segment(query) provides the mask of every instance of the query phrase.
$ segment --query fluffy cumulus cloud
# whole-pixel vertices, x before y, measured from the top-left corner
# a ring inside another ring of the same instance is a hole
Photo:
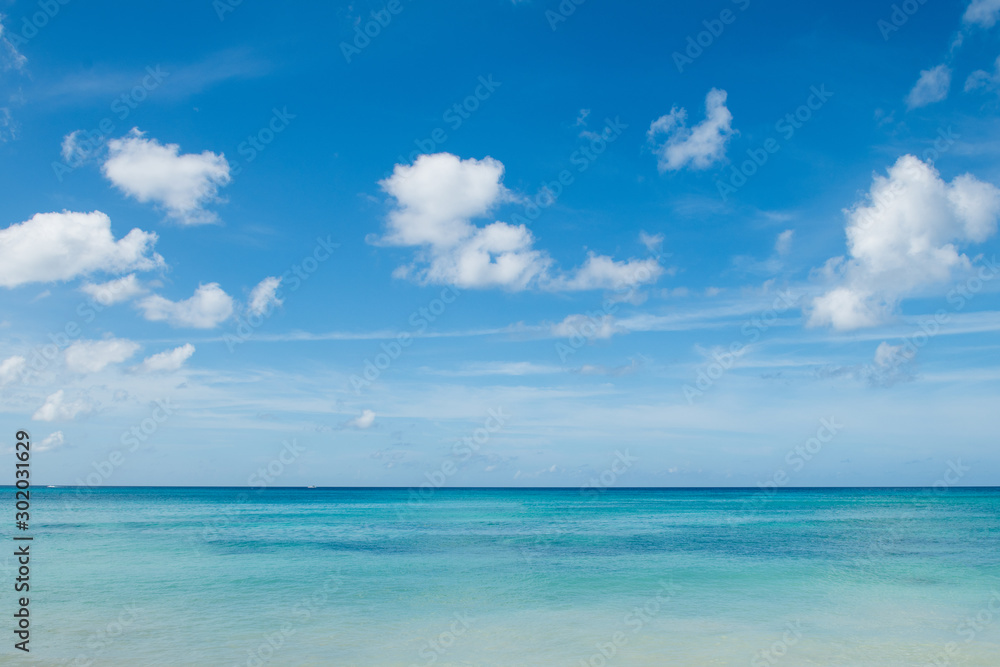
[[[64,390],[59,390],[47,397],[45,402],[32,416],[32,420],[50,422],[60,420],[71,421],[77,416],[89,412],[91,408],[84,400],[66,401]]]
[[[726,146],[734,131],[732,127],[732,115],[726,106],[727,93],[723,90],[711,89],[705,98],[706,114],[704,120],[691,128],[686,127],[687,113],[685,109],[674,107],[670,113],[653,121],[647,133],[647,138],[658,158],[659,172],[676,171],[689,165],[694,169],[705,169],[724,159]]]
[[[281,283],[282,279],[278,277],[267,277],[254,287],[251,292],[248,307],[249,314],[258,316],[262,315],[275,306],[281,305],[283,301],[277,297],[277,290]]]
[[[1000,16],[1000,0],[972,0],[963,16],[963,22],[967,25],[972,25],[990,29],[995,24]]]
[[[218,218],[214,213],[205,209],[206,205],[217,200],[218,188],[231,182],[230,167],[224,156],[207,151],[197,154],[180,154],[178,144],[161,144],[155,139],[147,139],[136,127],[123,138],[112,140],[108,143],[108,157],[102,168],[103,174],[117,189],[141,202],[152,202],[163,207],[170,217],[183,224],[199,224],[213,222]]]
[[[102,283],[85,283],[79,288],[97,303],[104,306],[109,306],[126,301],[143,294],[147,291],[139,282],[134,273],[129,275]]]
[[[616,262],[606,257],[592,256],[583,267],[566,276],[551,276],[554,262],[547,252],[535,248],[535,238],[525,226],[496,221],[479,228],[471,219],[485,216],[500,203],[513,200],[514,196],[503,186],[504,165],[491,158],[463,160],[451,154],[420,155],[412,165],[396,165],[392,176],[380,182],[381,188],[395,200],[395,208],[388,214],[386,234],[376,242],[386,245],[407,246],[418,248],[416,261],[396,270],[394,275],[426,283],[444,284],[467,288],[499,287],[516,291],[536,286],[546,289],[589,289],[634,284],[626,282],[644,274],[647,281],[654,281],[662,271],[655,262],[643,261]]]
[[[145,318],[151,321],[165,321],[173,327],[183,327],[209,329],[215,327],[232,315],[234,307],[232,297],[225,293],[216,282],[198,286],[191,298],[175,302],[158,295],[152,295],[137,303]]]
[[[66,367],[71,371],[79,373],[97,373],[112,364],[123,362],[137,352],[140,346],[135,342],[124,339],[117,339],[112,338],[104,340],[84,341],[76,341],[67,348],[65,354]]]
[[[362,430],[370,428],[374,423],[376,415],[372,410],[366,409],[357,417],[347,422],[347,426],[353,428],[362,429]]]
[[[12,383],[19,378],[26,368],[26,361],[25,357],[19,355],[15,355],[0,361],[0,386]]]
[[[145,358],[138,368],[142,372],[164,372],[175,371],[181,368],[185,361],[193,355],[195,347],[189,343],[182,346],[152,355],[152,356]]]
[[[943,64],[931,69],[921,71],[919,79],[906,98],[906,102],[909,109],[914,109],[944,100],[947,96],[951,81],[951,69]]]
[[[96,272],[121,273],[128,271],[153,269],[164,265],[163,258],[152,250],[158,238],[155,233],[134,229],[121,239],[115,241],[109,217],[100,211],[88,213],[64,211],[60,213],[39,213],[28,220],[0,230],[0,285],[10,288],[29,283],[63,281]]]
[[[847,244],[849,256],[829,260],[821,273],[835,284],[825,293],[813,300],[809,323],[813,325],[827,325],[844,330],[876,325],[889,317],[901,297],[949,280],[956,270],[969,269],[970,259],[959,251],[959,245],[983,242],[995,233],[1000,207],[1000,189],[966,174],[946,183],[932,166],[911,155],[904,155],[890,168],[886,176],[876,175],[867,199],[847,211]]]

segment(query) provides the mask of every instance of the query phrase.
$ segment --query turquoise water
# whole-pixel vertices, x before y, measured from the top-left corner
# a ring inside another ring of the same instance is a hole
[[[918,490],[782,490],[772,495],[750,490],[609,490],[589,496],[574,490],[441,489],[418,501],[409,490],[363,489],[104,489],[37,489],[32,494],[31,658],[12,658],[12,595],[5,594],[0,663],[49,665],[747,665],[1000,665],[1000,491],[991,489]],[[14,558],[1,559],[4,591],[10,591]]]

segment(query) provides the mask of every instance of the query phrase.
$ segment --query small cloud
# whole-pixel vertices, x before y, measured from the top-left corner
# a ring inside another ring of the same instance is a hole
[[[85,283],[79,288],[101,306],[108,306],[123,302],[145,293],[147,291],[139,282],[135,274],[129,275],[102,283]]]
[[[62,431],[56,431],[45,438],[38,444],[34,446],[33,450],[36,452],[50,451],[58,448],[65,444],[65,438]]]
[[[735,132],[732,127],[732,115],[726,106],[727,91],[712,88],[706,96],[706,115],[703,121],[692,128],[686,128],[687,113],[685,109],[674,107],[669,114],[662,116],[651,123],[646,137],[658,159],[659,172],[676,171],[690,164],[692,169],[705,169],[725,159],[725,149],[730,138]],[[659,141],[661,134],[666,138]]]
[[[48,396],[44,404],[33,414],[32,419],[38,421],[44,421],[49,422],[59,420],[73,420],[77,415],[89,412],[91,408],[87,403],[81,400],[70,402],[65,401],[65,395],[63,390],[60,390]]]
[[[126,339],[112,339],[89,341],[76,341],[68,347],[65,353],[65,360],[67,368],[71,371],[79,373],[95,373],[100,371],[111,364],[120,363],[131,357],[141,347],[136,343]]]
[[[780,233],[777,238],[775,244],[775,252],[780,256],[788,255],[791,250],[794,233],[794,230],[789,229]]]
[[[213,328],[230,317],[233,312],[233,299],[221,289],[217,282],[198,286],[191,298],[182,301],[174,302],[158,295],[153,295],[144,299],[137,304],[143,312],[143,316],[149,321],[166,321],[170,326],[208,329]]]
[[[944,100],[947,96],[951,81],[951,69],[943,64],[931,69],[922,71],[918,80],[906,99],[908,109],[914,109]]]
[[[7,358],[0,362],[0,386],[11,383],[20,377],[26,367],[26,360],[24,356],[16,355]]]
[[[664,236],[662,233],[658,234],[650,234],[644,231],[640,231],[639,238],[640,242],[645,246],[648,251],[653,252],[658,252],[661,247],[664,240]]]
[[[563,338],[572,338],[581,337],[587,340],[593,340],[608,339],[617,333],[628,333],[624,328],[616,324],[613,317],[609,315],[604,315],[597,317],[581,314],[574,314],[566,317],[563,321],[552,326],[551,333],[554,337]]]
[[[346,426],[350,428],[354,428],[363,430],[371,427],[374,423],[376,415],[372,410],[366,409],[357,417],[347,422]]]
[[[267,277],[254,287],[250,295],[250,299],[248,307],[248,312],[252,315],[258,316],[262,315],[274,306],[279,306],[284,302],[276,296],[276,292],[282,281],[280,277]]]
[[[138,368],[139,372],[164,372],[175,371],[181,368],[185,361],[191,357],[195,351],[195,347],[188,342],[187,344],[173,349],[158,353],[144,359]]]
[[[994,64],[994,72],[989,72],[982,70],[977,70],[970,74],[965,83],[964,88],[964,92],[969,92],[982,89],[988,91],[992,91],[997,89],[1000,82],[1000,57],[998,57]]]

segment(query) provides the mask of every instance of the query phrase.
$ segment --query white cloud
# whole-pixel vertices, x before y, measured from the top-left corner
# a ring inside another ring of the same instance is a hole
[[[17,135],[18,125],[14,121],[12,115],[8,107],[0,107],[0,142],[5,142],[14,139]]]
[[[62,431],[56,431],[45,438],[38,444],[34,446],[33,450],[36,452],[41,452],[53,450],[58,448],[65,444],[65,438]]]
[[[148,291],[139,283],[134,273],[123,277],[98,284],[92,283],[85,283],[79,288],[97,303],[104,306],[109,306],[129,300]]]
[[[664,273],[664,269],[654,257],[643,260],[635,259],[624,261],[615,261],[606,256],[600,256],[590,253],[584,264],[568,276],[554,279],[548,285],[551,289],[571,291],[598,289],[622,289],[632,286],[654,282]]]
[[[192,297],[182,301],[174,302],[158,295],[149,296],[137,303],[146,319],[152,321],[167,321],[172,327],[213,328],[230,317],[233,311],[233,300],[216,282],[198,286]]]
[[[26,360],[23,356],[15,355],[3,360],[0,364],[0,386],[8,384],[19,378],[26,367]]]
[[[173,349],[158,353],[146,358],[139,367],[139,371],[146,372],[177,371],[187,359],[191,357],[195,351],[195,347],[189,343]]]
[[[977,25],[984,28],[989,28],[995,25],[1000,15],[1000,0],[972,0],[963,16],[963,22],[968,25]]]
[[[83,414],[90,411],[91,407],[82,400],[66,403],[63,389],[58,391],[48,396],[44,404],[33,414],[32,419],[38,421],[72,420],[79,414]]]
[[[640,242],[651,252],[657,252],[660,248],[664,240],[664,234],[650,234],[644,231],[640,231],[639,238]]]
[[[794,230],[789,229],[780,233],[777,238],[775,244],[775,251],[778,255],[783,256],[787,255],[791,250],[794,234]]]
[[[725,104],[727,96],[726,91],[712,88],[706,96],[706,118],[692,128],[686,128],[687,113],[685,109],[674,107],[670,113],[653,121],[647,133],[647,138],[658,158],[658,167],[660,172],[679,170],[689,164],[694,169],[705,169],[724,159],[726,146],[734,131],[731,126],[732,115]],[[659,135],[665,135],[665,139],[658,143]]]
[[[107,215],[99,211],[87,213],[65,211],[61,213],[39,213],[27,221],[15,224],[0,231],[0,286],[13,287],[33,282],[63,281],[98,271],[116,273],[137,270],[150,270],[164,265],[163,258],[151,250],[158,238],[156,234],[135,228],[117,242],[111,232],[111,222]]]
[[[653,274],[648,280],[655,280],[663,270],[651,268],[647,261],[614,262],[608,257],[591,256],[583,267],[567,276],[550,277],[549,272],[555,263],[546,251],[535,249],[533,234],[524,226],[497,221],[480,228],[471,222],[472,218],[485,216],[499,203],[515,199],[502,184],[504,165],[491,158],[463,160],[451,154],[420,155],[412,165],[396,164],[392,176],[380,182],[382,189],[396,200],[396,207],[389,213],[386,236],[373,242],[390,245],[419,247],[415,263],[397,268],[393,275],[426,283],[447,284],[463,288],[482,288],[499,287],[517,291],[536,285],[548,289],[592,289],[609,286],[609,281],[638,274],[643,267]]]
[[[27,63],[27,58],[19,52],[15,45],[8,39],[6,35],[8,31],[3,23],[6,16],[0,13],[0,51],[6,52],[1,57],[5,69],[21,69]]]
[[[76,341],[68,347],[65,353],[65,360],[68,369],[74,372],[83,373],[95,373],[100,371],[111,364],[123,362],[137,352],[140,347],[137,343],[126,339],[113,339],[86,341]]]
[[[959,252],[957,245],[983,242],[995,233],[1000,207],[1000,190],[967,174],[946,183],[932,166],[910,155],[904,155],[890,168],[887,176],[875,176],[867,199],[846,212],[849,258],[837,257],[827,262],[821,274],[840,284],[813,300],[810,325],[830,325],[837,329],[846,330],[875,325],[885,320],[901,298],[919,289],[939,284],[950,279],[954,271],[970,267],[968,258]]]
[[[230,167],[224,156],[206,150],[200,154],[180,154],[178,144],[161,144],[155,139],[145,139],[142,132],[135,128],[125,137],[108,142],[109,155],[102,168],[103,173],[118,189],[141,202],[151,202],[164,206],[169,216],[184,224],[200,224],[216,221],[216,215],[203,207],[217,199],[218,188],[231,182]]]
[[[906,98],[907,108],[912,109],[921,107],[944,100],[947,96],[951,81],[951,69],[943,64],[931,69],[921,71],[919,79]]]
[[[562,321],[552,326],[551,335],[558,338],[577,338],[581,337],[587,340],[594,340],[607,339],[618,333],[627,333],[626,329],[616,324],[613,317],[609,315],[594,317],[583,314],[574,314],[567,317]]]
[[[250,314],[259,316],[264,314],[273,306],[279,306],[284,302],[276,296],[276,292],[282,281],[280,277],[267,277],[254,287],[250,295],[248,310]]]
[[[367,429],[373,425],[376,415],[372,410],[364,409],[362,414],[346,423],[348,427],[360,429]]]
[[[1000,83],[1000,57],[998,57],[994,64],[994,70],[992,73],[984,70],[977,70],[970,74],[965,83],[963,91],[968,92],[979,89],[992,90],[996,89]]]

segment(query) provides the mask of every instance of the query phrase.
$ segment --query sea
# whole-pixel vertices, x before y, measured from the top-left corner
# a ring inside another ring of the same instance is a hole
[[[1000,488],[760,489],[493,489],[64,487],[31,490],[30,593],[13,592],[18,566],[11,527],[0,561],[0,664],[49,665],[363,666],[534,665],[577,667],[641,666],[1000,666]],[[14,615],[20,595],[29,597],[30,653],[15,650]]]

